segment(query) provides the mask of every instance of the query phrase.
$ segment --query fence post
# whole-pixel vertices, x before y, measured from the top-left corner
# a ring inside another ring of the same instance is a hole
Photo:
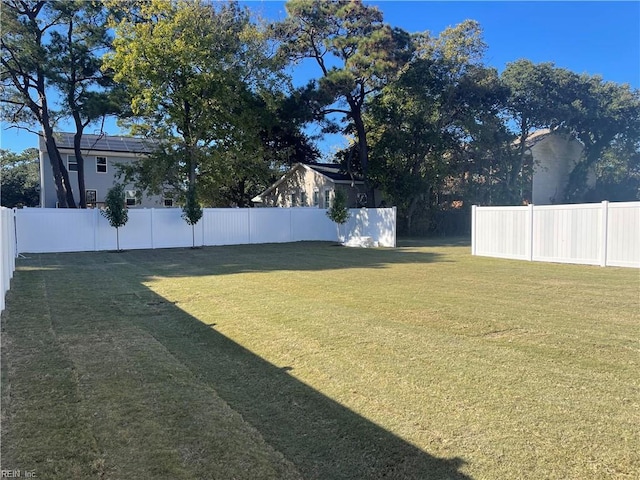
[[[98,251],[98,225],[99,219],[98,217],[99,213],[99,208],[94,208],[93,211],[94,211],[93,216],[93,243],[94,251]]]
[[[151,240],[151,249],[155,249],[154,234],[154,213],[155,209],[151,207],[150,212],[150,218]]]
[[[201,246],[205,247],[205,239],[206,215],[207,209],[203,208],[203,214],[201,219],[202,223],[201,222],[202,237]]]
[[[251,209],[247,207],[248,230],[248,244],[251,244]]]
[[[293,233],[294,229],[293,224],[293,208],[290,208],[289,211],[289,242],[293,242]]]
[[[397,248],[397,208],[398,207],[394,206],[392,207],[393,217],[392,221],[393,237],[393,248]]]
[[[14,257],[17,258],[21,252],[19,251],[18,238],[18,230],[17,225],[18,221],[17,216],[18,218],[18,210],[15,208],[13,208],[12,223],[13,234],[14,250]],[[15,264],[15,260],[14,258],[14,262]]]
[[[601,213],[602,219],[601,239],[600,243],[601,247],[600,264],[601,268],[607,266],[607,255],[608,243],[607,245],[608,237],[608,208],[609,202],[605,200],[606,201],[602,201],[602,209]]]
[[[534,239],[534,204],[528,204],[528,229],[527,250],[526,254],[529,261],[533,261]]]
[[[476,211],[477,207],[476,205],[472,205],[471,220],[471,253],[472,255],[476,255]]]

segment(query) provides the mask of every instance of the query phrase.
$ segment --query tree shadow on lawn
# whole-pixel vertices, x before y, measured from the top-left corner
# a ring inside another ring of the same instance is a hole
[[[273,365],[189,314],[143,285],[152,276],[182,276],[226,274],[254,271],[342,269],[347,268],[382,268],[395,263],[427,263],[438,261],[438,254],[410,250],[338,248],[329,243],[298,244],[248,245],[229,247],[209,247],[198,250],[184,249],[133,251],[118,253],[45,254],[22,260],[18,274],[36,274],[45,276],[57,308],[62,322],[56,329],[77,335],[86,329],[99,337],[99,331],[134,327],[147,332],[204,385],[212,389],[262,435],[267,442],[291,461],[306,479],[447,479],[466,480],[471,478],[459,471],[465,462],[459,458],[444,459],[432,456],[298,380],[287,372],[292,368]],[[89,278],[103,278],[105,291],[85,289]],[[82,298],[61,298],[73,291],[84,291]],[[78,310],[91,310],[90,321],[77,314]]]
[[[417,251],[410,248],[350,248],[327,242],[295,242],[297,243],[222,246],[204,247],[200,249],[183,249],[133,250],[104,256],[103,262],[108,263],[121,261],[134,263],[143,267],[149,264],[149,270],[166,277],[179,277],[205,275],[221,275],[254,272],[289,271],[312,271],[339,270],[352,268],[375,269],[387,268],[394,264],[427,264],[437,262],[452,262],[439,253]]]
[[[142,308],[150,308],[153,312],[146,315],[135,315],[135,322],[145,329],[202,382],[212,389],[260,433],[267,442],[291,461],[306,479],[441,479],[468,480],[472,478],[458,471],[466,463],[460,458],[437,458],[419,449],[291,376],[292,366],[277,367],[215,330],[215,325],[206,325],[151,291],[148,297],[140,299]]]
[[[399,237],[397,240],[398,247],[471,247],[471,239],[466,236],[461,236],[459,237]]]

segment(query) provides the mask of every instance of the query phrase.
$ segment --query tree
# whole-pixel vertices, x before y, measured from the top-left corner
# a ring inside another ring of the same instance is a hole
[[[530,192],[534,166],[527,152],[527,139],[534,129],[549,128],[557,128],[567,116],[567,91],[563,89],[560,81],[560,76],[568,71],[561,72],[555,68],[553,63],[547,63],[535,64],[531,61],[522,59],[508,64],[502,74],[500,78],[509,91],[506,110],[513,121],[512,128],[518,140],[513,144],[517,153],[506,177],[507,188],[516,195],[530,201]]]
[[[476,148],[477,140],[487,138],[489,131],[500,131],[500,120],[498,116],[504,97],[496,71],[482,66],[481,61],[485,47],[479,23],[467,21],[447,29],[434,38],[426,34],[415,35],[416,54],[396,81],[386,86],[377,97],[368,103],[365,118],[370,131],[372,159],[372,176],[398,208],[398,214],[404,230],[410,233],[414,227],[415,220],[420,216],[430,223],[443,202],[443,197],[448,196],[479,160],[468,154]]]
[[[74,143],[74,152],[76,160],[79,197],[79,207],[86,208],[86,193],[84,175],[84,161],[81,145],[81,141],[85,128],[108,115],[121,112],[120,102],[126,98],[112,81],[111,72],[102,70],[102,56],[110,47],[112,39],[108,29],[108,12],[102,1],[68,0],[56,4],[60,17],[60,28],[51,32],[49,52],[51,85],[56,87],[61,94],[62,99],[60,107],[72,117],[75,128]]]
[[[37,207],[39,204],[40,180],[38,151],[33,148],[26,150],[19,154],[5,150],[0,149],[0,168],[1,186],[0,190],[1,200],[1,205],[10,208],[22,206],[31,207]]]
[[[605,81],[600,77],[583,74],[574,79],[570,107],[571,114],[566,123],[571,132],[583,143],[584,147],[582,159],[570,174],[564,201],[584,201],[588,189],[587,182],[588,172],[593,169],[610,148],[626,144],[631,156],[640,142],[640,90],[632,90],[628,84],[622,85]]]
[[[338,236],[340,236],[340,226],[346,223],[351,216],[347,207],[347,200],[346,193],[341,189],[336,189],[334,193],[334,197],[332,202],[326,213],[327,217],[331,219],[337,225],[338,231]]]
[[[105,198],[105,207],[100,213],[107,219],[112,227],[116,228],[117,244],[117,250],[120,251],[119,240],[119,228],[125,225],[128,220],[128,211],[125,204],[125,196],[124,185],[117,183],[110,189],[109,189]]]
[[[598,202],[603,200],[616,201],[640,201],[640,139],[633,140],[619,136],[612,143],[602,154],[595,166],[597,184],[585,194],[587,201]]]
[[[16,127],[30,129],[35,125],[39,125],[52,166],[59,206],[72,208],[76,205],[67,169],[57,149],[54,133],[55,123],[63,117],[69,116],[73,119],[76,129],[74,140],[80,207],[85,208],[84,165],[80,144],[84,128],[114,111],[113,98],[105,87],[110,86],[110,76],[101,71],[101,58],[110,41],[106,20],[108,14],[102,1],[67,0],[53,2],[26,0],[3,0],[2,31],[2,82],[5,89],[3,93],[3,116]],[[54,91],[62,99],[58,102],[52,101]]]
[[[286,4],[288,18],[278,26],[279,35],[283,42],[281,47],[283,55],[292,60],[313,59],[320,69],[322,74],[315,100],[325,99],[317,113],[323,116],[334,114],[344,114],[352,123],[357,136],[359,165],[367,181],[369,170],[369,147],[363,115],[366,101],[396,77],[398,73],[411,56],[411,46],[409,34],[399,29],[393,29],[383,22],[382,13],[375,7],[365,5],[360,1],[334,0],[330,1],[314,0],[292,0]],[[370,189],[369,204],[375,202]]]
[[[195,226],[202,217],[203,215],[203,211],[198,201],[195,186],[191,186],[188,191],[185,200],[185,202],[182,208],[183,212],[182,217],[192,228],[192,247],[195,248]]]
[[[248,11],[234,3],[222,4],[182,0],[174,1],[153,0],[139,3],[135,17],[127,17],[116,25],[115,51],[107,57],[107,66],[115,71],[115,79],[124,83],[130,92],[134,117],[130,123],[132,133],[152,138],[159,145],[154,153],[139,162],[135,168],[124,172],[126,178],[152,193],[171,190],[175,198],[183,200],[191,187],[196,188],[199,195],[214,197],[202,191],[204,185],[214,189],[226,170],[227,152],[246,154],[246,159],[259,161],[262,147],[258,133],[262,125],[262,112],[251,110],[263,89],[267,89],[274,79],[274,67],[268,55],[264,35],[251,21]],[[200,178],[207,178],[201,185]]]
[[[50,106],[47,87],[49,77],[48,50],[46,42],[50,31],[60,23],[60,13],[55,9],[56,2],[39,1],[3,0],[2,5],[1,25],[3,34],[0,43],[2,52],[0,78],[3,87],[2,98],[2,115],[13,125],[30,125],[39,124],[51,163],[56,189],[59,207],[76,207],[68,173],[55,143],[54,128],[56,113]]]
[[[511,171],[508,184],[514,189],[517,182],[530,185],[534,165],[526,157],[526,139],[534,129],[545,128],[564,131],[576,137],[584,146],[582,159],[571,172],[564,201],[583,201],[588,188],[587,176],[609,147],[617,141],[637,142],[640,137],[640,92],[624,85],[604,81],[601,77],[585,74],[579,75],[550,63],[534,64],[526,59],[508,64],[501,78],[510,92],[507,111],[516,124],[518,159]]]

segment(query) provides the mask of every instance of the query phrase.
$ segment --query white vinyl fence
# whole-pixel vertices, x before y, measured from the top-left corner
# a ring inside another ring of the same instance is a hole
[[[14,211],[4,207],[0,207],[0,312],[4,310],[5,304],[5,293],[9,290],[11,281],[15,268],[16,246],[14,215]]]
[[[628,202],[612,203],[606,202],[591,204],[501,207],[472,207],[472,254],[476,255],[526,260],[640,268],[640,202]]]
[[[195,246],[202,246],[291,242],[312,240],[331,241],[351,241],[365,238],[380,246],[396,247],[396,208],[378,209],[352,209],[349,221],[340,228],[340,239],[337,227],[326,215],[326,210],[311,208],[248,208],[244,209],[204,209],[204,215],[195,227]],[[116,249],[116,231],[100,213],[98,209],[51,209],[32,208],[16,210],[17,253],[44,253],[112,250]],[[181,217],[181,209],[130,209],[128,223],[119,229],[120,249],[148,249],[192,246],[192,228]]]

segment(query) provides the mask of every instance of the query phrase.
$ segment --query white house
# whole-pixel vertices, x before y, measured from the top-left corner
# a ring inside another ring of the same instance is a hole
[[[366,193],[364,181],[361,177],[349,174],[339,164],[317,163],[297,163],[276,182],[263,192],[252,199],[256,206],[271,207],[306,207],[329,208],[336,190],[340,189],[346,193],[347,201],[347,207],[352,208],[363,206],[366,202]]]
[[[554,204],[563,202],[569,176],[575,167],[580,162],[583,149],[583,144],[571,135],[547,129],[542,129],[531,134],[526,141],[527,149],[532,156],[534,164],[532,187],[532,203],[538,205]],[[588,177],[588,185],[592,188],[595,184],[595,173],[590,171]]]
[[[106,194],[116,181],[117,165],[134,162],[150,152],[150,148],[144,139],[130,137],[84,134],[82,138],[81,147],[84,160],[84,172],[87,203],[89,207],[99,207],[103,205]],[[57,198],[53,172],[43,137],[40,137],[39,146],[40,168],[40,205],[44,208],[57,208]],[[56,142],[64,163],[69,173],[70,181],[76,202],[79,197],[77,177],[77,164],[73,144],[74,133],[55,133]],[[133,185],[125,185],[127,207],[131,208],[142,207],[173,207],[173,200],[169,198],[142,196],[136,195],[136,191]]]

